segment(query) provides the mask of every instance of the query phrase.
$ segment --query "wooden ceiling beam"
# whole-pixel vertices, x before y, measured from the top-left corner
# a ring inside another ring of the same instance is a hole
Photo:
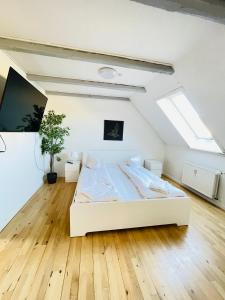
[[[66,84],[71,85],[88,87],[95,88],[100,88],[113,90],[125,92],[142,93],[147,93],[145,88],[146,87],[121,84],[104,82],[98,82],[94,81],[84,80],[69,78],[60,77],[48,76],[33,74],[29,74],[28,72],[27,77],[27,78],[32,81],[41,82],[47,82],[61,84]]]
[[[225,1],[223,0],[130,0],[132,1],[159,8],[164,9],[168,11],[175,12],[192,15],[209,19],[216,22],[225,24]]]
[[[129,69],[134,69],[144,71],[160,73],[169,74],[173,74],[175,69],[170,65],[159,63],[142,60],[131,58],[106,54],[90,52],[76,49],[63,47],[52,45],[14,39],[0,37],[0,49],[8,50],[18,52],[28,53],[40,55],[60,58],[74,60],[82,61],[101,64],[109,66],[126,68]]]
[[[107,96],[101,95],[77,93],[68,92],[50,91],[46,91],[47,96],[48,95],[65,96],[73,97],[84,98],[98,99],[107,100],[115,100],[126,101],[130,101],[130,99],[126,97],[114,96]]]

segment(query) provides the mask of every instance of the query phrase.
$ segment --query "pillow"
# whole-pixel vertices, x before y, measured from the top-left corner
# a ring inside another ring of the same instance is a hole
[[[100,167],[100,165],[101,165],[99,160],[89,155],[88,154],[86,161],[86,167],[91,169],[95,169]]]
[[[127,165],[132,166],[137,166],[135,167],[139,166],[137,167],[141,166],[141,157],[137,155],[138,156],[134,156],[130,158],[127,162]]]

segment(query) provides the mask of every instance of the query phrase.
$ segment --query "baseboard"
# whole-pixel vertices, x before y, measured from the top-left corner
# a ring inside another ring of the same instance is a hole
[[[164,176],[172,180],[177,183],[177,184],[182,185],[182,182],[175,177],[167,173],[163,173],[163,177]]]

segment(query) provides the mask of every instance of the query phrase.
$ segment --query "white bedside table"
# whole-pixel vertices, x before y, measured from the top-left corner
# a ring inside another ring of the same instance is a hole
[[[65,164],[65,182],[77,182],[78,180],[79,175],[80,171],[80,163],[81,165],[80,161],[77,161],[73,163],[72,164],[67,162]]]
[[[144,167],[149,170],[153,172],[156,175],[160,177],[161,177],[162,173],[162,162],[157,160],[150,159],[146,159],[145,161],[144,159]]]

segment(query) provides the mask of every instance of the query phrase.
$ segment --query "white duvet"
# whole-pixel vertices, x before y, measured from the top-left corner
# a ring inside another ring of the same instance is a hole
[[[142,167],[133,165],[129,166],[125,164],[115,165],[117,164],[103,164],[97,168],[91,168],[83,167],[80,175],[76,192],[76,202],[82,203],[93,202],[108,202],[124,200],[125,201],[132,201],[140,199],[150,199],[172,197],[180,197],[185,196],[184,192],[176,188],[167,182],[154,175],[153,173]]]
[[[106,202],[117,201],[119,198],[119,194],[114,185],[105,165],[100,166],[102,167],[96,168],[92,168],[92,169],[84,167],[85,168],[85,172],[83,172],[83,175],[81,179],[82,185],[79,189],[78,196],[77,194],[79,201],[77,201],[82,203],[91,202]]]
[[[187,195],[184,192],[168,183],[168,182],[161,179],[150,171],[142,167],[137,165],[133,165],[129,166],[125,164],[120,164],[121,169],[129,178],[136,187],[143,198],[148,199],[154,198],[173,197],[182,197]]]

